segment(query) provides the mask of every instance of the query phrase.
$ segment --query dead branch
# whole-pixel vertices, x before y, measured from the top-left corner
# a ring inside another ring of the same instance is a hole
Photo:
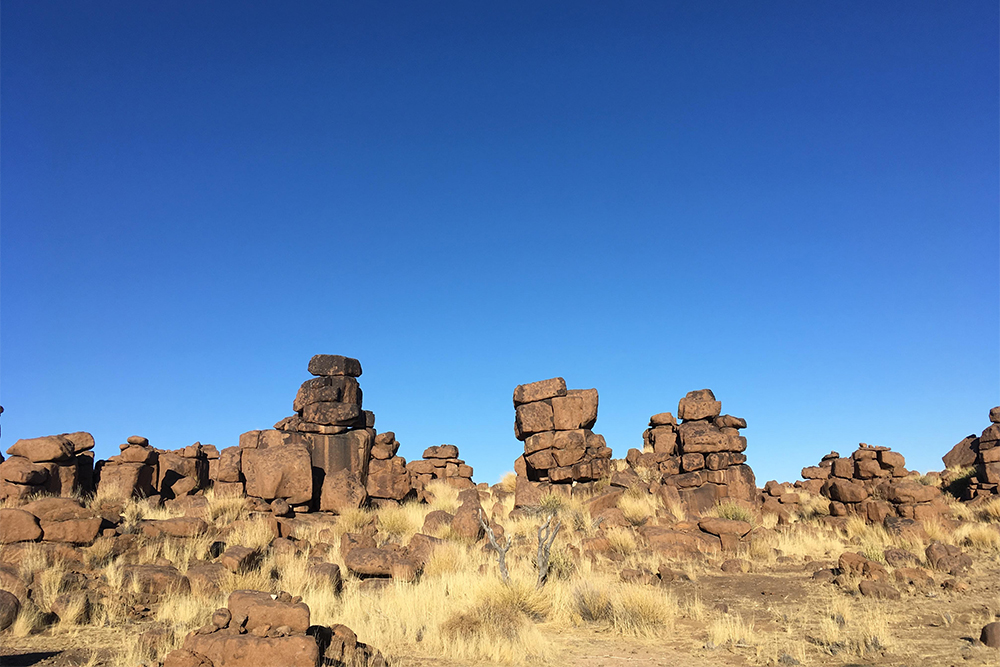
[[[507,553],[511,547],[512,543],[512,538],[507,534],[505,544],[502,548],[498,543],[493,530],[483,518],[483,512],[481,507],[478,512],[479,521],[488,539],[490,547],[496,552],[498,565],[502,580],[506,584],[510,584],[510,579],[505,560]]]
[[[538,546],[536,562],[538,571],[538,577],[536,585],[536,589],[540,589],[545,585],[548,576],[550,553],[553,542],[561,527],[561,521],[556,521],[555,526],[551,528],[551,523],[555,515],[551,513],[544,523],[538,529]]]

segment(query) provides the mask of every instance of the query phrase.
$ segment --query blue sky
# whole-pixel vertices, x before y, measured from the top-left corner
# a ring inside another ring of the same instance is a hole
[[[688,390],[711,387],[728,413],[747,418],[748,455],[759,481],[794,478],[832,448],[847,454],[861,441],[898,449],[917,470],[940,469],[940,456],[965,435],[982,430],[1000,397],[998,8],[996,2],[382,3],[261,3],[59,2],[7,0],[0,11],[0,304],[0,395],[4,450],[16,439],[79,429],[93,432],[102,458],[135,432],[168,449],[199,441],[224,446],[287,415],[311,354],[337,352],[362,359],[366,408],[376,411],[378,430],[394,430],[408,460],[434,444],[456,444],[481,481],[495,482],[522,450],[513,436],[512,389],[520,383],[561,375],[571,387],[600,389],[598,426],[618,458],[637,445],[650,414],[671,410]]]

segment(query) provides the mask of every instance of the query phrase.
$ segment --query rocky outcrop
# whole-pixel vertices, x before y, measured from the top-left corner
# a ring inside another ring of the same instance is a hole
[[[274,429],[248,432],[240,436],[240,468],[248,495],[270,500],[266,495],[275,493],[302,509],[317,508],[322,504],[321,493],[326,476],[347,469],[363,484],[367,484],[370,455],[375,440],[374,413],[362,409],[363,394],[357,378],[362,374],[361,363],[356,359],[335,355],[316,355],[309,362],[308,370],[314,377],[301,385],[293,403],[295,414],[276,423]],[[281,460],[294,459],[298,467],[303,451],[308,455],[311,474],[303,476],[298,473],[293,485],[290,480],[291,469],[285,469],[279,474],[267,467]],[[269,456],[260,453],[265,450],[273,450]],[[236,477],[230,469],[228,479]],[[286,481],[275,483],[276,476]]]
[[[804,489],[830,499],[830,515],[838,518],[856,514],[876,523],[883,523],[888,516],[922,520],[936,518],[949,510],[938,487],[918,483],[917,476],[906,469],[904,456],[885,447],[862,444],[851,456],[842,458],[835,451],[824,456],[819,465],[802,469],[802,476],[807,480],[799,485]]]
[[[163,667],[195,667],[211,665],[215,667],[258,667],[262,665],[281,665],[289,667],[317,667],[321,664],[385,664],[384,658],[376,651],[360,642],[350,629],[340,625],[330,627],[310,625],[310,609],[301,599],[284,592],[274,594],[258,591],[237,590],[231,593],[226,606],[215,611],[208,623],[187,635],[182,648],[171,652],[164,659]]]
[[[525,479],[519,481],[516,506],[531,504],[528,498],[534,494],[527,489],[530,484],[536,491],[546,489],[551,486],[587,484],[610,474],[611,449],[607,447],[604,438],[591,430],[597,421],[598,393],[596,389],[568,390],[564,379],[559,377],[518,386],[513,395],[515,412],[514,437],[524,442],[524,453],[515,465],[515,473]]]
[[[746,439],[738,432],[747,426],[744,419],[721,414],[721,404],[709,388],[690,392],[678,402],[679,423],[672,413],[664,412],[652,416],[643,435],[643,450],[630,449],[625,459],[630,467],[654,472],[662,485],[674,489],[669,492],[688,514],[697,515],[706,512],[720,502],[726,501],[750,505],[756,501],[756,481],[743,453],[747,445]]]
[[[956,445],[942,458],[946,467],[951,469],[974,467],[973,475],[964,479],[961,489],[957,489],[961,500],[971,501],[977,498],[994,496],[1000,494],[1000,405],[991,409],[989,414],[990,424],[979,436],[969,435]]]
[[[440,480],[453,487],[462,490],[472,488],[476,485],[472,482],[473,468],[465,463],[459,456],[459,450],[455,445],[445,445],[428,447],[423,453],[423,459],[412,461],[406,465],[413,479],[413,485],[420,498],[424,499],[424,490],[427,484],[434,480]]]
[[[71,433],[18,440],[7,451],[9,458],[0,462],[0,501],[9,500],[19,501],[36,495],[51,495],[67,497],[93,491],[94,439],[91,434],[84,432]]]

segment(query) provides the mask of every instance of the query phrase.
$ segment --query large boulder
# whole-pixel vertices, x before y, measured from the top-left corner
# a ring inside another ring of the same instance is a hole
[[[42,532],[37,517],[29,512],[19,509],[7,508],[0,510],[0,544],[17,542],[36,541],[41,538]]]
[[[20,601],[11,593],[5,590],[0,590],[0,631],[5,630],[13,624],[20,611],[21,605]]]
[[[266,624],[274,627],[287,626],[292,633],[304,634],[310,625],[310,608],[303,602],[296,603],[281,601],[270,593],[248,590],[236,590],[231,593],[228,599],[227,606],[233,617],[240,618],[246,615],[247,619],[245,626],[249,631]]]
[[[63,435],[48,436],[17,440],[7,451],[10,456],[22,456],[33,462],[66,461],[72,460],[76,453],[74,443]]]
[[[242,635],[218,632],[211,634],[189,634],[184,642],[183,649],[199,656],[205,656],[213,667],[317,667],[320,660],[319,648],[314,636],[298,635],[279,637],[260,637],[249,634]]]
[[[535,402],[560,396],[565,396],[567,392],[566,384],[564,379],[560,377],[520,385],[515,388],[513,395],[513,402],[515,407],[521,404]]]
[[[679,401],[678,412],[678,418],[687,421],[702,420],[721,415],[721,402],[716,400],[713,392],[709,389],[690,391]]]
[[[246,495],[270,501],[279,498],[286,499],[292,506],[308,503],[313,497],[312,469],[310,453],[303,445],[285,445],[263,449],[245,449],[242,458],[243,473],[246,479]]]
[[[357,509],[364,505],[367,499],[367,491],[355,472],[345,468],[326,475],[323,482],[320,499],[320,511],[331,512],[338,514],[351,509]]]
[[[979,448],[979,438],[974,434],[966,437],[958,443],[946,454],[941,458],[946,468],[959,468],[971,466],[975,463]]]
[[[308,372],[315,376],[346,376],[355,378],[362,376],[362,369],[360,361],[356,359],[340,355],[332,355],[320,354],[312,357],[308,365]]]

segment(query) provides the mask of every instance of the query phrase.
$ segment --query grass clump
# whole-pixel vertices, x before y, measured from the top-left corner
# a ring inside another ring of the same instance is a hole
[[[618,501],[617,506],[626,520],[633,526],[642,526],[655,516],[659,506],[657,496],[647,493],[642,487],[632,487],[627,490]]]
[[[752,524],[755,524],[754,515],[750,509],[742,505],[729,501],[721,501],[711,510],[711,515],[725,519],[741,521]]]

